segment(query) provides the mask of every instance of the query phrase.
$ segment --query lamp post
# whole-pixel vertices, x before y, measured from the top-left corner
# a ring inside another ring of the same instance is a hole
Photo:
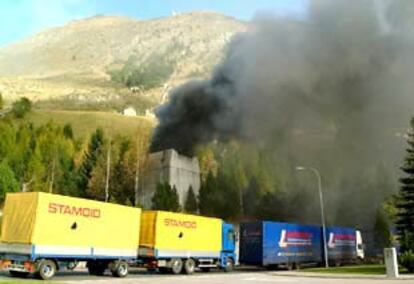
[[[324,206],[322,189],[322,185],[321,176],[319,172],[316,168],[309,167],[297,166],[295,169],[298,171],[310,171],[316,175],[318,183],[319,198],[320,202],[321,216],[323,239],[324,253],[325,263],[325,267],[328,268],[329,267],[328,258],[327,242],[326,237],[326,228],[324,210]]]

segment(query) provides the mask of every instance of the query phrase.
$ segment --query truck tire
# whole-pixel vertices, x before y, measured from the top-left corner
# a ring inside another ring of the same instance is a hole
[[[227,258],[226,261],[226,265],[224,269],[225,272],[232,272],[234,269],[234,260],[231,258]]]
[[[186,260],[185,260],[184,264],[184,268],[183,270],[184,274],[185,274],[189,275],[194,273],[196,266],[196,264],[194,260],[190,258]]]
[[[171,260],[171,270],[173,274],[180,274],[182,272],[183,268],[183,263],[181,259],[176,258]]]
[[[114,263],[114,266],[112,270],[111,268],[111,272],[114,277],[123,278],[127,276],[128,275],[129,267],[128,263],[125,261],[118,261]]]
[[[54,261],[48,260],[41,260],[38,265],[37,267],[37,271],[36,273],[37,277],[43,280],[48,280],[52,278],[56,273],[56,265]]]
[[[10,270],[9,273],[12,277],[25,278],[27,278],[28,277],[30,273],[28,272],[16,271]]]

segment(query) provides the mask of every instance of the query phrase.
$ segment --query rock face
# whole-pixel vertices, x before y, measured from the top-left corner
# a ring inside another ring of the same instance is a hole
[[[245,23],[216,13],[196,12],[144,21],[125,17],[100,16],[73,21],[63,26],[47,29],[28,38],[0,49],[0,87],[3,87],[3,94],[10,99],[24,95],[29,96],[33,91],[37,94],[36,100],[52,97],[56,98],[70,94],[81,94],[93,96],[97,94],[105,94],[105,90],[109,87],[106,82],[110,82],[109,71],[122,68],[128,61],[139,66],[147,64],[155,57],[162,61],[174,62],[174,69],[171,76],[163,83],[172,87],[192,77],[204,77],[220,59],[224,47],[234,33],[245,30]],[[162,92],[162,85],[159,90],[145,90],[146,95],[153,95]],[[19,78],[19,89],[7,80]]]
[[[179,195],[181,205],[184,205],[185,199],[190,186],[193,188],[195,194],[198,195],[200,187],[200,169],[198,160],[194,157],[189,157],[178,154],[178,152],[172,149],[162,151],[153,153],[150,154],[147,165],[141,177],[140,192],[139,199],[145,209],[149,209],[152,205],[152,198],[155,192],[158,183],[168,182],[172,187],[175,186]]]

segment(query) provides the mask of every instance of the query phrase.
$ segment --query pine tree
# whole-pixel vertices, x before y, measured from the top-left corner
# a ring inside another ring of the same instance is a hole
[[[190,186],[186,196],[184,207],[185,212],[190,213],[197,213],[197,202],[195,194],[193,189],[192,186]]]
[[[411,121],[411,129],[407,139],[408,145],[404,164],[401,168],[405,175],[400,180],[400,189],[398,201],[396,205],[398,210],[396,225],[398,234],[401,240],[403,240],[401,246],[402,250],[414,249],[414,245],[412,241],[414,236],[414,117]]]
[[[67,123],[69,124],[65,124],[63,128],[63,133],[65,138],[68,139],[72,139],[72,141],[74,137],[73,132],[73,130],[71,124]]]
[[[216,197],[217,185],[216,179],[214,175],[210,170],[209,172],[206,179],[202,184],[199,191],[198,201],[200,214],[208,216],[215,216],[215,208],[218,204],[215,204]]]
[[[12,170],[9,166],[6,160],[3,160],[0,164],[0,202],[4,202],[5,194],[9,192],[17,192],[19,189],[19,185]]]
[[[159,183],[157,186],[156,191],[152,199],[152,209],[155,210],[163,210],[175,212],[179,212],[180,210],[179,197],[177,191],[175,187],[171,188],[171,185],[167,183]]]
[[[155,210],[168,210],[168,203],[167,198],[168,200],[167,194],[168,196],[167,186],[169,186],[168,184],[162,183],[158,183],[153,197],[152,198],[152,209]]]
[[[81,196],[87,196],[86,191],[87,193],[88,183],[92,176],[92,173],[100,155],[105,154],[103,153],[104,139],[104,134],[102,129],[98,128],[93,134],[90,139],[90,141],[82,163],[79,170],[78,187]]]
[[[261,200],[261,191],[260,186],[256,177],[252,176],[250,179],[248,186],[244,191],[242,198],[243,198],[243,215],[246,217],[253,218],[257,216],[258,206],[259,208],[259,203]]]
[[[241,206],[241,200],[240,191],[236,185],[236,181],[232,177],[219,172],[217,176],[217,182],[218,186],[216,196],[214,203],[217,204],[215,211],[215,216],[225,219],[232,219],[236,218],[240,216]]]
[[[133,204],[135,195],[134,191],[135,173],[135,161],[129,159],[129,152],[131,149],[131,142],[128,138],[124,137],[117,137],[115,141],[114,147],[114,166],[113,173],[111,177],[112,181],[112,189],[111,194],[118,203],[123,204]]]
[[[390,229],[387,217],[383,209],[379,208],[376,213],[374,227],[374,241],[376,245],[376,247],[381,248],[389,247],[391,244],[391,236]]]
[[[180,205],[178,192],[175,186],[176,185],[174,185],[170,192],[169,201],[170,203],[169,210],[173,212],[179,212],[181,211],[181,207]]]

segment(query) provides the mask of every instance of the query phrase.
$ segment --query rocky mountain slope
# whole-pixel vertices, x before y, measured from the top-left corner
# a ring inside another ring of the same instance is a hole
[[[99,16],[71,22],[61,27],[51,28],[18,42],[0,49],[0,91],[7,100],[13,100],[21,96],[27,96],[36,101],[53,100],[100,102],[107,100],[115,100],[127,96],[148,98],[159,102],[170,88],[191,77],[204,77],[219,60],[225,46],[233,34],[245,30],[245,23],[219,14],[204,12],[198,12],[144,21],[123,17]],[[129,64],[135,68],[161,63],[160,68],[167,62],[172,70],[159,80],[145,88],[133,88],[134,86],[115,81],[110,75],[125,69],[125,65]]]

